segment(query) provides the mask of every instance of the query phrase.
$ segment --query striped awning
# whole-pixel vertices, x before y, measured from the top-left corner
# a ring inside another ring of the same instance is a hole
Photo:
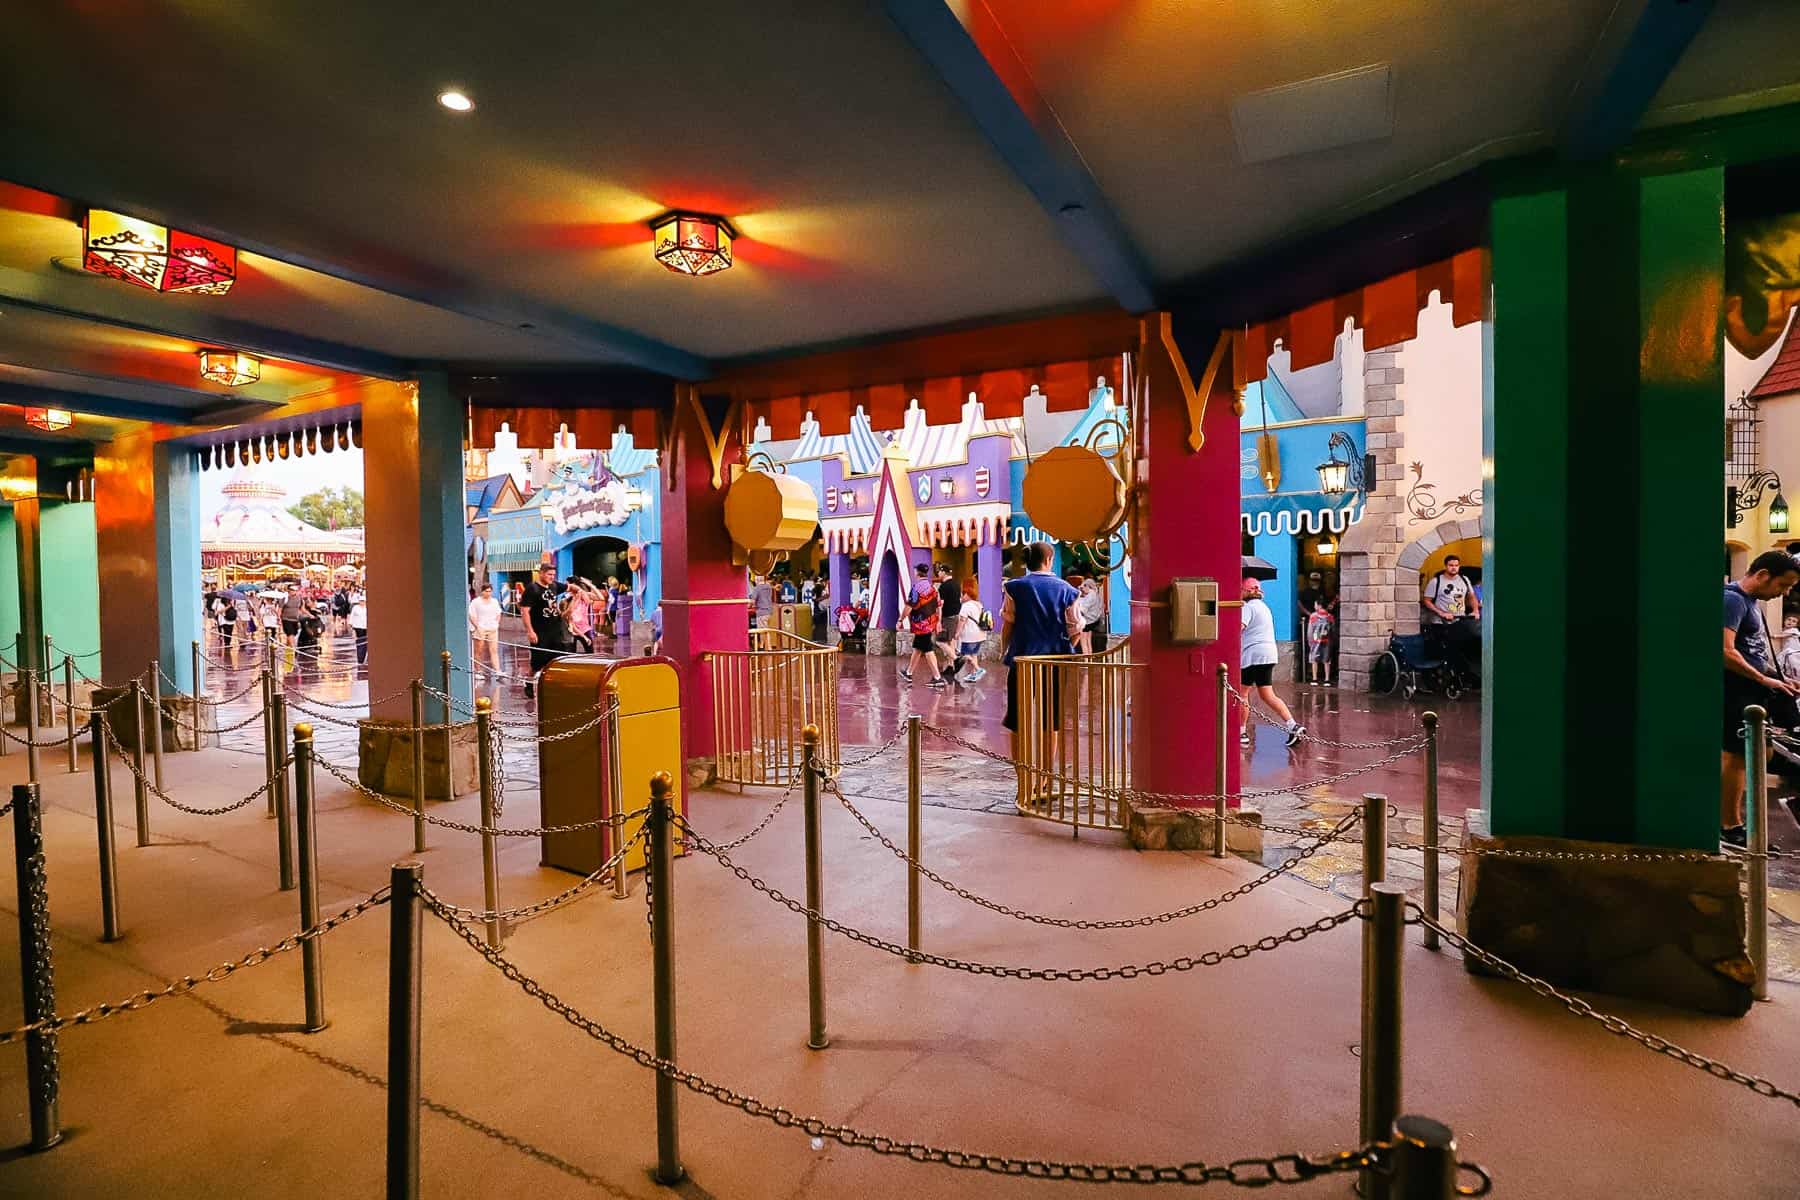
[[[502,539],[490,539],[487,544],[487,563],[489,570],[507,572],[531,571],[540,562],[544,548],[544,540],[541,534],[536,537],[514,537]]]

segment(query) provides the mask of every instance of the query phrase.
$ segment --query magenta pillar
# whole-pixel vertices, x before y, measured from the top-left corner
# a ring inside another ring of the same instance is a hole
[[[1133,786],[1147,790],[1189,793],[1213,792],[1218,750],[1217,664],[1227,664],[1236,687],[1240,624],[1238,607],[1221,607],[1217,642],[1179,646],[1170,640],[1169,600],[1171,579],[1195,577],[1218,580],[1221,600],[1238,600],[1240,576],[1238,422],[1229,364],[1216,371],[1205,403],[1200,452],[1190,449],[1188,390],[1201,382],[1191,381],[1169,331],[1167,313],[1144,317],[1139,360],[1143,386],[1135,419],[1140,468],[1131,600],[1131,659],[1147,666],[1133,674]],[[1234,793],[1239,787],[1240,767],[1235,734],[1228,743],[1227,788]]]
[[[713,703],[706,652],[743,650],[748,648],[747,577],[745,568],[733,564],[731,542],[724,523],[724,487],[714,488],[714,465],[702,419],[683,392],[679,392],[672,420],[677,423],[669,475],[672,486],[663,508],[663,654],[676,662],[681,669],[687,757],[706,757],[714,754]],[[720,479],[728,482],[731,464],[742,459],[742,443],[734,430],[723,432]],[[727,425],[726,401],[702,397],[700,406],[715,431]]]

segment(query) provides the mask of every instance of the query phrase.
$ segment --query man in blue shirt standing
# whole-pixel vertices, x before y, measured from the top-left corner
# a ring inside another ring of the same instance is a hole
[[[1764,772],[1767,763],[1746,764],[1742,730],[1744,709],[1752,704],[1764,706],[1774,726],[1791,729],[1800,719],[1794,698],[1800,693],[1800,682],[1784,678],[1772,655],[1759,603],[1784,597],[1800,580],[1800,561],[1780,550],[1770,550],[1756,557],[1742,578],[1725,586],[1723,600],[1724,704],[1722,726],[1721,841],[1740,847],[1745,846],[1744,804],[1747,767]]]
[[[1016,656],[1071,654],[1075,637],[1081,632],[1077,590],[1051,572],[1052,547],[1044,543],[1031,543],[1026,550],[1027,574],[1005,583],[1001,623],[1001,643],[1004,648],[1003,660],[1008,669],[1007,704],[1003,724],[1013,735],[1013,758],[1018,759],[1017,673],[1014,664]],[[1052,721],[1060,697],[1051,697]]]

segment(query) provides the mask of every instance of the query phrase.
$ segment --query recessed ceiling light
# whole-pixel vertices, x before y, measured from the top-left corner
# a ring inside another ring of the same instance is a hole
[[[475,106],[473,100],[465,93],[456,89],[446,89],[437,94],[437,99],[440,105],[452,111],[462,113],[471,111]]]

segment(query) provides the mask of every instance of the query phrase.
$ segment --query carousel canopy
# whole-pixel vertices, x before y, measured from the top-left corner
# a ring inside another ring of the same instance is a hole
[[[222,489],[227,502],[201,531],[202,566],[239,565],[277,561],[338,566],[359,564],[363,558],[364,545],[361,530],[327,531],[308,524],[286,510],[287,489],[260,475],[255,467],[240,467]]]

